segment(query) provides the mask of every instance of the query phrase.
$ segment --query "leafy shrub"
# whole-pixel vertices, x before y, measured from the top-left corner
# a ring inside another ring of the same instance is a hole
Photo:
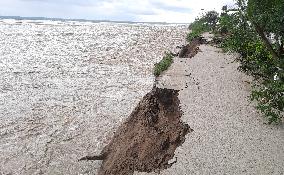
[[[188,42],[190,42],[194,39],[200,37],[201,33],[197,32],[190,32],[192,33],[188,33],[187,38],[186,38]]]
[[[200,17],[196,19],[195,20],[194,22],[189,25],[189,29],[195,32],[200,33],[212,30],[215,30],[216,25],[218,21],[218,16],[219,16],[218,12],[214,11],[208,11]]]
[[[159,76],[162,72],[168,69],[173,62],[173,58],[172,54],[168,53],[166,53],[166,54],[163,58],[159,63],[155,64],[154,70],[154,74],[155,76]]]
[[[279,123],[281,120],[281,113],[283,112],[284,104],[284,85],[283,80],[269,80],[271,81],[266,81],[261,84],[255,85],[255,87],[251,95],[251,100],[255,100],[258,101],[257,109],[259,110],[267,117],[269,124],[274,123]]]
[[[199,33],[203,32],[208,31],[210,30],[208,25],[206,23],[202,17],[201,19],[197,19],[192,23],[189,25],[189,28],[192,32]]]
[[[207,12],[202,16],[201,17],[196,19],[194,22],[189,25],[189,29],[192,31],[187,35],[187,41],[190,42],[195,38],[200,37],[201,34],[205,32],[207,32],[211,30],[215,30],[216,25],[218,20],[218,13],[215,11],[210,11],[208,12]]]
[[[253,90],[251,94],[251,100],[257,101],[257,109],[267,117],[269,123],[277,123],[281,121],[284,103],[284,59],[283,50],[284,26],[279,18],[284,13],[283,4],[276,5],[281,1],[273,1],[273,3],[267,0],[260,0],[263,2],[258,4],[258,1],[254,0],[243,1],[239,0],[237,9],[233,9],[234,13],[228,14],[226,9],[222,14],[219,21],[219,27],[221,35],[225,33],[222,45],[225,51],[237,52],[242,56],[237,59],[241,64],[239,70],[255,77]],[[272,34],[276,36],[276,42],[273,43],[267,39],[267,36]],[[262,6],[263,4],[267,4],[267,6]]]

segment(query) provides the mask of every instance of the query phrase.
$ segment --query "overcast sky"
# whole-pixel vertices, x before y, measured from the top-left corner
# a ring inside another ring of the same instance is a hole
[[[219,11],[223,5],[232,4],[232,0],[137,0],[139,1],[133,0],[0,0],[0,15],[11,16],[41,17],[77,18],[82,19],[109,20],[117,20],[157,22],[179,22],[190,23],[201,11],[201,9],[210,10],[215,10]]]

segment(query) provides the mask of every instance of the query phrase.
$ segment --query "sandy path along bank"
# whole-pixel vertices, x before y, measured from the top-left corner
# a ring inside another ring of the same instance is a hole
[[[284,174],[284,130],[283,125],[276,126],[266,125],[260,114],[256,110],[253,104],[248,101],[248,97],[250,93],[250,86],[247,82],[251,82],[251,78],[236,70],[239,65],[234,61],[234,55],[223,54],[221,50],[211,46],[201,44],[199,53],[193,58],[176,58],[174,63],[166,73],[160,78],[159,82],[160,86],[175,89],[181,89],[179,96],[184,114],[182,118],[184,122],[188,123],[194,131],[188,135],[184,144],[176,150],[177,163],[170,168],[159,173],[165,175],[212,174],[273,174],[277,175]],[[138,174],[148,174],[146,173],[135,173]]]

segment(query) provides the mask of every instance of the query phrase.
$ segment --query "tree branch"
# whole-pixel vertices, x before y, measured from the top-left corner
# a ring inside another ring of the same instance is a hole
[[[284,54],[283,42],[281,40],[281,43],[279,49],[279,54],[280,56]]]
[[[274,59],[278,59],[279,57],[279,56],[275,50],[273,49],[272,45],[269,41],[265,35],[264,31],[263,30],[259,25],[254,22],[252,22],[255,27],[255,28],[257,32],[261,38],[263,42],[266,46],[268,50],[269,50],[272,55]]]

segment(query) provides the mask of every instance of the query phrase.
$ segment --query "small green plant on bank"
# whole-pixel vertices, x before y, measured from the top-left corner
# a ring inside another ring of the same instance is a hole
[[[154,70],[154,74],[156,77],[160,75],[163,71],[167,70],[173,62],[173,55],[170,53],[168,53],[166,52],[164,57],[163,58],[159,63],[155,64]]]
[[[283,117],[284,105],[284,50],[283,46],[284,42],[284,0],[237,0],[236,2],[237,8],[227,10],[227,7],[223,7],[223,12],[220,17],[218,26],[219,34],[223,36],[223,41],[221,45],[225,51],[237,52],[241,56],[237,59],[241,64],[238,69],[254,77],[253,88],[251,95],[251,100],[257,102],[257,109],[268,119],[268,123],[279,123]]]

